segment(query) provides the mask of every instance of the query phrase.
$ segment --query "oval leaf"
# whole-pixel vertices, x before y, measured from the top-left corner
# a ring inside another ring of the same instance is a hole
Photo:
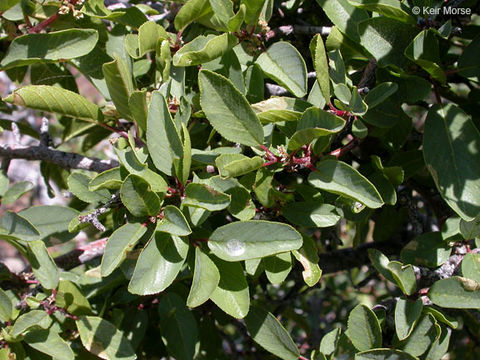
[[[348,319],[348,326],[345,334],[349,337],[353,344],[358,350],[363,351],[374,348],[380,347],[382,343],[382,332],[377,318],[374,312],[364,305],[357,305],[351,312]]]
[[[197,246],[195,249],[195,260],[194,271],[191,288],[187,300],[187,305],[190,307],[197,307],[207,301],[212,293],[217,287],[220,280],[220,274],[214,262]]]
[[[447,308],[464,309],[480,309],[480,284],[474,280],[457,276],[455,276],[450,278],[439,280],[432,285],[428,293],[428,296],[433,303],[439,306]]]
[[[125,180],[120,190],[121,199],[126,208],[131,212],[131,214],[137,217],[152,216],[156,216],[160,210],[160,200],[156,193],[152,191],[149,184],[141,177],[136,175],[130,174]]]

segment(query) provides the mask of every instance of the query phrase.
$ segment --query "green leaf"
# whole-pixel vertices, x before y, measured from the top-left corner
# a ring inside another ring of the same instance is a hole
[[[478,52],[480,49],[480,36],[476,36],[464,50],[458,60],[458,64],[459,74],[465,77],[470,78],[479,78],[480,74],[480,65],[478,62]]]
[[[158,312],[160,319],[160,324],[162,332],[162,338],[167,348],[169,354],[177,360],[190,360],[194,358],[198,336],[197,321],[189,309],[185,306],[184,301],[181,297],[174,293],[169,293],[162,297],[158,304]]]
[[[289,43],[281,41],[273,44],[257,58],[256,62],[265,74],[267,76],[286,88],[290,92],[297,97],[303,97],[307,92],[307,71],[304,59],[302,57],[296,48]]]
[[[204,184],[191,183],[186,186],[185,191],[186,196],[183,202],[183,205],[195,207],[199,207],[211,211],[217,211],[222,210],[228,207],[231,200],[231,196],[222,192],[217,191],[211,187]]]
[[[319,86],[322,95],[326,102],[330,100],[330,80],[328,66],[328,61],[326,53],[324,44],[320,34],[316,34],[312,39],[310,43],[310,49],[312,56],[314,67],[316,73],[317,83]]]
[[[152,21],[148,21],[141,25],[138,31],[138,36],[139,56],[141,57],[150,51],[154,51],[156,48],[157,42],[168,38],[168,34],[162,26]]]
[[[263,129],[258,119],[249,104],[244,95],[237,90],[231,81],[222,76],[207,70],[202,70],[199,74],[200,100],[205,115],[216,131],[220,133],[227,140],[250,146],[256,146],[263,143]]]
[[[125,180],[120,190],[120,194],[122,202],[132,215],[137,217],[156,216],[160,210],[160,200],[157,194],[151,190],[150,184],[141,177],[136,175],[130,174]]]
[[[424,233],[408,243],[401,251],[401,260],[411,264],[430,267],[431,268],[435,268],[443,264],[450,256],[452,249],[444,240],[440,232],[432,232],[428,233]]]
[[[241,154],[222,154],[215,159],[215,164],[219,171],[221,177],[224,178],[237,177],[258,169],[262,166],[264,162],[261,157],[257,156],[250,158]]]
[[[0,5],[0,12],[2,12],[6,11],[14,6],[20,2],[22,0],[4,0]]]
[[[148,108],[147,103],[147,91],[145,90],[140,91],[136,90],[130,96],[128,103],[129,108],[133,118],[135,122],[141,130],[146,131],[147,129]]]
[[[381,348],[360,352],[355,355],[355,360],[417,360],[419,359],[407,353],[400,350],[390,349],[384,349]]]
[[[480,254],[476,253],[467,253],[464,258],[461,264],[462,274],[465,277],[476,281],[480,284]]]
[[[407,295],[412,295],[416,290],[416,279],[414,271],[412,265],[404,265],[397,261],[392,261],[387,265],[388,269],[391,273],[393,278],[395,279],[395,283],[399,286],[403,293]]]
[[[0,219],[0,236],[3,238],[17,240],[29,241],[33,241],[39,239],[40,235],[38,231],[28,220],[17,214],[8,210]]]
[[[405,56],[423,68],[435,79],[444,84],[446,81],[446,77],[445,73],[439,65],[440,61],[439,50],[439,44],[438,39],[434,31],[429,29],[430,30],[424,30],[418,34],[405,50]]]
[[[368,13],[364,10],[355,7],[346,0],[317,0],[317,2],[322,8],[325,13],[335,26],[351,40],[358,42],[360,38],[359,35],[358,24],[363,21],[369,18]]]
[[[302,275],[306,284],[311,287],[316,285],[319,281],[322,275],[322,271],[318,265],[319,259],[318,254],[318,250],[312,238],[303,235],[303,244],[301,248],[292,252],[295,257],[302,265],[304,269]]]
[[[260,203],[267,208],[272,207],[274,200],[272,195],[273,193],[272,183],[274,174],[272,170],[271,170],[266,167],[262,167],[257,171],[253,188],[255,194]]]
[[[322,353],[326,355],[330,355],[334,353],[338,347],[338,343],[340,339],[341,332],[341,328],[335,328],[324,335],[321,340],[319,350]]]
[[[398,90],[398,84],[391,82],[384,82],[371,89],[365,97],[365,101],[369,109],[371,109],[375,107],[384,101]]]
[[[211,34],[206,36],[200,35],[190,42],[186,44],[178,51],[177,51],[173,57],[173,65],[178,67],[199,65],[213,60],[225,54],[236,45],[238,44],[238,38],[231,34],[226,33],[216,36]]]
[[[45,289],[54,289],[57,287],[60,273],[55,263],[49,254],[43,241],[39,240],[28,242],[27,253],[27,258],[32,268],[34,274],[36,278]]]
[[[106,320],[95,316],[81,316],[76,322],[77,326],[83,346],[91,353],[103,359],[114,360],[120,360],[136,359],[137,357],[130,343],[124,336],[121,331],[116,328],[113,324]]]
[[[252,25],[256,25],[258,21],[259,17],[265,1],[263,0],[242,0],[241,3],[245,5],[246,9],[245,20],[246,24]]]
[[[123,182],[120,168],[116,167],[105,171],[97,175],[90,180],[88,187],[90,191],[94,191],[104,189],[116,190],[120,188]]]
[[[423,303],[421,299],[413,301],[407,299],[401,298],[397,302],[395,308],[395,312],[394,316],[395,322],[395,328],[397,336],[399,340],[403,340],[410,336],[422,312],[423,307]]]
[[[252,306],[249,313],[245,319],[245,323],[248,331],[255,342],[268,351],[273,354],[284,360],[295,360],[299,358],[300,354],[297,347],[287,331],[277,319],[270,313],[258,307]]]
[[[134,87],[132,77],[130,70],[124,60],[117,56],[114,61],[103,64],[102,68],[110,96],[120,116],[131,121],[132,115],[129,106],[129,98],[134,91]]]
[[[316,165],[317,171],[311,173],[308,178],[309,183],[315,187],[324,190],[351,198],[371,208],[378,208],[383,205],[383,201],[380,195],[373,185],[362,175],[355,169],[349,165],[343,162],[335,160],[327,159]]]
[[[183,141],[183,156],[180,162],[175,162],[175,168],[179,181],[183,183],[187,182],[188,178],[190,177],[190,173],[192,160],[192,155],[191,140],[189,131],[185,122],[181,121],[181,125]],[[187,121],[190,116],[188,113]],[[190,107],[189,103],[187,107]]]
[[[79,316],[80,315],[89,315],[93,312],[90,304],[77,285],[71,281],[67,280],[60,280],[57,290],[56,305],[67,310],[71,314]]]
[[[14,202],[26,193],[33,189],[33,183],[32,183],[28,181],[22,181],[16,183],[9,188],[4,194],[1,199],[1,204],[6,205],[10,204]]]
[[[480,133],[469,116],[461,109],[453,104],[437,105],[430,108],[425,124],[423,140],[423,152],[426,165],[435,182],[437,188],[443,198],[452,209],[466,221],[473,220],[480,211],[480,198],[477,196],[480,178],[480,165],[477,161],[480,147]]]
[[[417,34],[419,30],[414,26],[410,25],[385,17],[375,17],[358,23],[358,29],[361,39],[361,45],[373,55],[377,61],[378,66],[383,67],[390,65],[394,65],[401,68],[406,62],[403,51]]]
[[[101,264],[101,274],[105,277],[111,274],[123,261],[127,255],[128,252],[132,251],[137,243],[147,230],[147,227],[142,225],[141,223],[128,223],[116,229],[109,238],[106,245]]]
[[[462,309],[480,309],[480,284],[474,280],[457,276],[440,280],[434,283],[429,289],[428,296],[432,302],[436,305],[447,308]]]
[[[473,239],[480,236],[480,218],[478,215],[474,220],[470,221],[466,221],[462,219],[460,221],[460,231],[464,239],[468,240]]]
[[[348,105],[348,108],[351,113],[355,115],[363,115],[367,112],[368,108],[367,104],[363,101],[360,95],[356,86],[354,86],[353,85],[351,98]]]
[[[445,324],[453,329],[457,329],[459,325],[459,321],[455,318],[451,316],[449,316],[444,313],[433,307],[429,306],[430,307],[424,307],[423,309],[423,313],[432,315],[437,321]]]
[[[46,311],[42,310],[32,310],[24,314],[23,314],[16,319],[14,324],[10,333],[13,337],[17,337],[21,335],[27,331],[33,328],[39,328],[46,329],[52,324],[52,320]]]
[[[176,207],[172,205],[167,205],[163,211],[163,216],[162,220],[158,222],[157,227],[157,231],[165,232],[173,235],[182,236],[186,236],[192,233],[189,225],[182,212]]]
[[[220,274],[220,280],[215,290],[211,293],[210,298],[218,307],[231,316],[238,319],[244,318],[248,313],[250,305],[250,299],[248,285],[245,277],[243,268],[240,262],[227,262],[215,257],[214,262]]]
[[[381,275],[382,275],[388,280],[395,284],[396,283],[395,279],[392,274],[392,273],[388,267],[388,265],[390,261],[385,255],[376,249],[371,248],[373,249],[368,249],[368,255],[372,264]]]
[[[37,350],[43,353],[51,356],[56,359],[61,360],[74,360],[74,354],[69,345],[51,328],[47,330],[33,330],[28,332],[25,336],[24,340],[28,345]]]
[[[174,173],[173,165],[183,157],[183,145],[178,131],[171,117],[166,100],[160,92],[156,91],[152,93],[147,122],[147,145],[151,157],[154,164],[157,169],[170,176]]]
[[[332,134],[337,133],[343,129],[345,125],[345,120],[337,116],[315,107],[311,107],[304,112],[297,126],[297,130],[291,138],[288,144],[288,149],[293,150],[297,149],[304,145],[309,143],[318,138],[324,136],[328,136]]]
[[[414,356],[419,356],[425,353],[426,351],[431,345],[435,340],[436,336],[435,323],[435,319],[430,315],[426,315],[421,318],[418,323],[414,328],[410,336],[406,339],[398,344],[397,347]]]
[[[258,117],[262,123],[274,123],[286,121],[296,121],[300,119],[305,110],[311,107],[311,104],[299,99],[287,97],[272,97],[268,99],[252,105],[252,107],[257,113]]]
[[[443,327],[445,326],[440,326],[441,330],[441,334],[436,338],[428,352],[425,358],[427,360],[432,360],[441,359],[445,354],[448,351],[451,333],[452,333],[450,329]]]
[[[5,291],[0,288],[0,321],[5,322],[5,323],[12,319],[13,315],[14,306],[12,303],[12,301]]]
[[[285,252],[263,258],[264,263],[265,271],[267,278],[271,284],[280,284],[286,279],[292,268],[292,260],[290,252]]]
[[[210,296],[217,287],[220,280],[220,273],[214,262],[197,246],[195,249],[195,260],[194,271],[191,288],[187,300],[187,306],[192,307],[196,307],[202,304],[208,300]]]
[[[349,3],[358,8],[378,13],[386,17],[394,19],[408,24],[416,25],[416,18],[408,14],[406,10],[406,6],[401,2],[397,0],[349,0]]]
[[[300,248],[302,244],[302,237],[294,228],[286,224],[259,220],[250,220],[231,223],[217,228],[209,238],[208,245],[211,251],[220,258],[227,261],[237,261],[268,256]]]
[[[54,32],[34,34],[29,34],[17,37],[13,40],[8,49],[7,53],[0,64],[0,68],[4,70],[15,67],[28,65],[36,62],[68,60],[84,56],[94,49],[99,37],[97,30],[91,29],[68,29]]]
[[[2,100],[12,104],[37,110],[56,113],[70,117],[92,122],[101,122],[103,119],[103,115],[99,107],[78,94],[68,90],[53,86],[41,85],[28,85],[15,90],[12,94]]]
[[[348,326],[345,334],[349,337],[353,344],[359,351],[363,351],[374,348],[380,347],[382,343],[382,332],[377,318],[374,312],[364,305],[357,305],[351,312],[348,319]]]
[[[316,201],[308,201],[306,202],[294,202],[286,204],[283,208],[283,216],[292,223],[297,225],[309,228],[313,227],[318,228],[328,227],[336,225],[341,218],[341,217],[336,211],[335,206],[328,204],[323,204]]]
[[[195,21],[207,15],[213,11],[210,4],[208,0],[188,0],[180,9],[177,14],[174,21],[175,28],[178,32],[184,30],[186,26]]]
[[[140,295],[150,295],[164,291],[173,282],[183,266],[188,250],[188,244],[181,239],[180,237],[157,231],[144,248],[139,257],[132,277],[128,287],[129,292]]]
[[[110,200],[110,193],[104,189],[93,192],[94,191],[89,190],[89,184],[90,178],[82,173],[78,172],[73,172],[68,178],[68,185],[69,189],[76,197],[85,202],[94,204],[103,202],[104,203]]]
[[[248,220],[255,216],[255,205],[254,205],[249,191],[236,179],[223,179],[219,176],[216,176],[209,178],[208,184],[215,189],[231,196],[231,201],[228,207],[228,211],[235,217],[240,220]]]
[[[232,2],[229,0],[209,0],[211,6],[213,11],[213,16],[208,20],[214,25],[216,30],[228,31],[228,22],[234,15]]]
[[[125,15],[125,12],[118,11],[114,12],[110,11],[105,5],[103,0],[88,0],[84,5],[81,10],[85,15],[97,18],[108,20]]]

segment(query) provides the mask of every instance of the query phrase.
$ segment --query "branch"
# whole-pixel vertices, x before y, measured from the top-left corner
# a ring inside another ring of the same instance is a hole
[[[273,38],[280,35],[287,36],[292,34],[301,35],[312,35],[318,33],[325,36],[330,34],[331,30],[331,27],[317,26],[292,25],[291,25],[286,25],[270,30],[266,35],[266,40]]]
[[[118,162],[115,160],[103,160],[96,158],[91,158],[74,153],[70,153],[54,149],[44,146],[37,146],[13,147],[6,145],[0,145],[0,158],[13,159],[39,160],[55,164],[65,169],[80,169],[98,172],[102,172],[118,166]]]
[[[54,259],[58,267],[63,269],[63,270],[67,271],[102,256],[104,252],[107,240],[107,238],[102,238],[102,239],[89,243],[88,244],[75,249],[63,255],[59,256]]]

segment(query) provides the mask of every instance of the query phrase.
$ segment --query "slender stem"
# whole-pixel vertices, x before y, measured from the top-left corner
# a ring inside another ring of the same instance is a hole
[[[37,33],[48,26],[49,25],[56,21],[59,17],[60,16],[57,12],[50,17],[33,27],[28,30],[29,33]]]
[[[358,138],[354,138],[348,143],[342,147],[336,149],[329,153],[329,155],[334,156],[337,158],[339,158],[345,155],[353,149],[363,142],[363,139]]]

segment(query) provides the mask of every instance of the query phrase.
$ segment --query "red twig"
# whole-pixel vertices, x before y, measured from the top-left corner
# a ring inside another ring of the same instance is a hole
[[[57,12],[50,17],[33,27],[28,30],[29,33],[37,33],[48,26],[49,25],[54,22],[58,19],[60,15]]]
[[[337,158],[339,158],[343,156],[359,145],[364,140],[359,138],[354,138],[348,143],[342,147],[334,150],[328,155],[334,156]]]

